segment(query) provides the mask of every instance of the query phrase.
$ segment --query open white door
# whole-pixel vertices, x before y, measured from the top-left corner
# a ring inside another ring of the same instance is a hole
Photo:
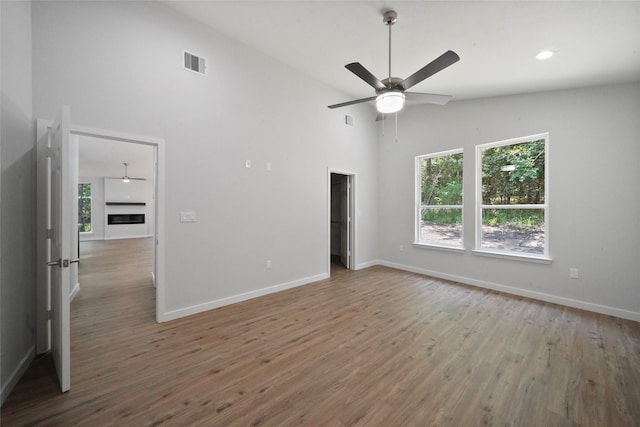
[[[344,176],[344,178],[341,182],[341,201],[342,199],[341,208],[341,250],[340,254],[341,262],[347,269],[351,269],[351,244],[350,240],[351,230],[350,231],[351,223],[351,214],[350,210],[351,192],[351,176]]]
[[[70,273],[70,264],[79,261],[72,258],[71,243],[76,237],[77,230],[72,229],[72,225],[68,219],[74,206],[74,201],[71,183],[69,128],[70,115],[69,108],[64,105],[50,128],[49,147],[50,166],[48,174],[50,189],[49,207],[50,213],[50,220],[48,236],[51,257],[48,263],[51,269],[51,350],[62,393],[70,389]]]

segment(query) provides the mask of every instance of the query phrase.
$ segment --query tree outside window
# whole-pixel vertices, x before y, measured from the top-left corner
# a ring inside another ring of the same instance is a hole
[[[417,180],[416,191],[416,243],[459,247],[463,247],[462,236],[463,174],[463,154],[461,149],[416,157],[416,176]]]
[[[478,146],[479,171],[477,243],[477,249],[501,252],[540,255],[548,256],[548,234],[547,230],[548,216],[547,194],[548,190],[546,164],[548,134],[542,134],[533,136]]]
[[[92,232],[91,217],[91,183],[82,183],[78,185],[78,226],[80,232]]]

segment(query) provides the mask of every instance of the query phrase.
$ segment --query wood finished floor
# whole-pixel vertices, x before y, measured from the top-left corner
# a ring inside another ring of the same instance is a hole
[[[72,304],[72,362],[71,391],[60,395],[49,356],[37,359],[2,407],[2,425],[234,426],[638,426],[640,422],[640,323],[539,302],[382,267],[374,267],[355,272],[335,268],[330,279],[163,324],[154,322],[154,291],[150,278],[150,239],[82,243],[81,291]]]

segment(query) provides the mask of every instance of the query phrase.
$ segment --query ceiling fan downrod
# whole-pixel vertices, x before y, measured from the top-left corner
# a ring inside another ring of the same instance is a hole
[[[384,13],[383,18],[383,23],[389,27],[389,36],[388,55],[389,59],[388,64],[388,80],[387,84],[390,89],[391,87],[391,60],[392,38],[392,32],[391,28],[397,21],[397,14],[394,10],[389,10]]]

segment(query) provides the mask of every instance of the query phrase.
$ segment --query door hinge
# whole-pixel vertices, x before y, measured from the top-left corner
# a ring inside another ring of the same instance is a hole
[[[49,228],[50,229],[46,229],[46,238],[48,239],[52,239],[53,237],[53,229]]]
[[[52,318],[52,310],[47,310],[46,312],[46,316],[47,320],[51,320]]]

